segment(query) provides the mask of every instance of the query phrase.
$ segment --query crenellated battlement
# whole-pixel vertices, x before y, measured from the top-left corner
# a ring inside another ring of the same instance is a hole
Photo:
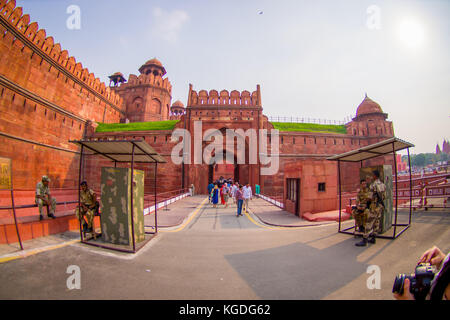
[[[219,91],[220,93],[216,90],[210,90],[209,92],[205,90],[201,90],[197,93],[196,91],[192,90],[192,85],[190,84],[189,88],[188,107],[199,106],[226,106],[257,107],[261,107],[261,100],[260,87],[261,86],[257,85],[257,90],[251,93],[245,90],[241,92],[234,90],[230,92],[226,90]]]
[[[155,87],[167,90],[171,96],[172,90],[172,86],[168,78],[162,78],[160,75],[156,76],[151,73],[147,74],[142,74],[138,76],[131,74],[129,76],[128,82],[120,84],[119,89],[125,89],[129,87],[145,85],[149,85]]]
[[[83,68],[81,62],[77,62],[75,58],[70,56],[67,50],[62,50],[59,43],[54,43],[53,37],[46,35],[45,29],[40,29],[37,22],[30,23],[30,16],[27,14],[24,15],[21,7],[16,7],[16,0],[0,0],[0,41],[10,41],[10,37],[6,37],[7,33],[12,33],[14,39],[11,45],[15,45],[18,38],[25,45],[29,45],[33,52],[39,49],[38,55],[48,57],[50,61],[57,67],[61,68],[67,72],[73,77],[100,96],[109,103],[121,109],[123,104],[122,98],[97,78],[94,74],[89,72],[87,68]],[[14,31],[18,32],[17,35]]]

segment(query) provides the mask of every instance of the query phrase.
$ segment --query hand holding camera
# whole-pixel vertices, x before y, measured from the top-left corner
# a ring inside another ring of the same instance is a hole
[[[394,297],[399,300],[424,300],[428,294],[431,288],[431,284],[433,279],[435,275],[436,269],[428,263],[421,263],[415,267],[415,273],[410,275],[402,274],[397,275],[394,281],[393,289]]]
[[[442,265],[445,260],[446,262],[446,255],[438,248],[434,246],[423,253],[418,262],[418,264],[415,269],[415,273],[410,275],[402,274],[397,275],[395,279],[392,291],[394,294],[394,298],[398,300],[425,300],[431,289],[431,299],[441,299],[442,296],[449,297],[450,290],[449,277],[449,266],[447,262],[444,267]],[[436,273],[438,269],[442,270],[438,273]]]
[[[422,263],[429,263],[439,269],[441,265],[445,258],[445,254],[438,248],[435,246],[425,252],[421,257],[418,262],[419,264]]]

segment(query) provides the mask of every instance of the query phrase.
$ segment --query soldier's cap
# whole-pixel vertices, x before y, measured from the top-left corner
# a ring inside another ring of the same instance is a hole
[[[50,180],[48,176],[44,175],[43,177],[42,175],[42,181],[45,181],[50,182]]]

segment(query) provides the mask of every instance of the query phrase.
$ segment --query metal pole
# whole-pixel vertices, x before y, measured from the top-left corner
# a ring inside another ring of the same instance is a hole
[[[132,151],[131,171],[131,216],[132,236],[133,248],[133,252],[135,252],[135,239],[134,220],[134,156],[135,146],[133,142]]]
[[[155,207],[155,235],[158,231],[157,220],[157,185],[157,163],[155,160],[154,184],[154,189]]]
[[[412,181],[411,166],[410,157],[409,146],[407,149],[408,158],[409,174],[410,182],[409,180],[410,186],[410,205],[409,220],[409,224],[411,224],[412,205]]]
[[[342,198],[341,191],[341,175],[340,160],[338,160],[338,180],[339,198],[339,228],[338,230],[340,233],[341,229],[341,202]]]
[[[395,240],[396,236],[397,219],[398,209],[397,211],[398,197],[398,181],[397,164],[396,157],[395,146],[394,141],[392,144],[394,160],[395,172],[395,194],[396,198],[395,203],[395,220],[393,237]]]
[[[16,214],[15,209],[14,197],[13,190],[13,175],[12,160],[9,162],[11,163],[10,167],[11,171],[11,197],[12,207],[14,219],[17,235],[21,250],[24,250],[20,235],[18,226]]]
[[[82,243],[84,241],[83,236],[81,220],[82,217],[81,212],[81,205],[80,200],[81,196],[80,192],[81,176],[82,169],[83,153],[84,146],[85,145],[81,144],[80,157],[79,170],[78,189],[78,206],[79,218],[80,234],[80,238]]]

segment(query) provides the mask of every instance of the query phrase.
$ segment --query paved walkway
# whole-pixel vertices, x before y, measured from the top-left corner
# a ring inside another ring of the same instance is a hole
[[[316,226],[326,224],[335,223],[330,221],[320,223],[316,222],[312,222],[301,218],[278,207],[273,205],[266,201],[260,198],[254,198],[249,203],[249,208],[251,213],[252,213],[260,219],[260,221],[268,225],[284,227],[297,227]]]
[[[366,247],[353,246],[358,240],[351,236],[337,233],[337,223],[332,223],[315,227],[287,227],[269,226],[261,222],[252,212],[236,218],[236,208],[233,204],[228,208],[213,208],[204,197],[186,199],[193,207],[186,210],[181,224],[170,228],[161,228],[157,236],[135,254],[118,253],[77,243],[77,240],[64,240],[65,245],[28,256],[24,259],[14,259],[0,264],[0,299],[180,299],[205,300],[308,299],[392,299],[392,284],[396,274],[412,272],[419,256],[433,244],[445,251],[449,251],[450,225],[450,212],[414,212],[412,226],[396,240],[377,239],[377,243]],[[381,289],[371,289],[367,288],[368,266],[377,265],[381,271]],[[69,278],[68,267],[76,265],[81,271],[81,288],[70,290],[66,286]],[[163,223],[166,218],[167,224],[182,220],[168,217],[178,211],[174,208],[161,214]],[[284,223],[294,217],[280,216]],[[351,225],[352,221],[346,221],[343,226]],[[267,209],[265,219],[272,214]],[[257,211],[257,201],[252,210]],[[199,204],[194,207],[194,199]]]
[[[275,227],[286,228],[297,228],[335,224],[335,222],[313,222],[302,219],[262,199],[254,197],[250,202],[248,219],[254,226],[265,228]],[[67,232],[63,233],[34,239],[23,242],[24,251],[20,251],[20,247],[18,243],[0,245],[0,263],[3,261],[9,261],[16,258],[21,258],[75,243],[79,238],[79,232]],[[170,204],[166,207],[158,209],[157,214],[157,222],[159,230],[165,230],[169,231],[176,230],[185,223],[188,222],[189,218],[202,203],[207,203],[205,195],[197,195],[193,197],[187,197]],[[154,231],[155,221],[155,214],[151,213],[144,217],[144,221],[147,231]],[[228,209],[224,209],[223,205],[218,205],[217,212],[224,211],[229,212],[236,211],[236,206],[230,198]]]
[[[206,197],[207,196],[201,195],[197,195],[192,197],[186,197],[157,210],[157,221],[158,227],[174,227],[182,224],[185,219],[199,206]],[[144,217],[144,222],[146,227],[155,227],[155,215],[153,211],[152,213]]]

